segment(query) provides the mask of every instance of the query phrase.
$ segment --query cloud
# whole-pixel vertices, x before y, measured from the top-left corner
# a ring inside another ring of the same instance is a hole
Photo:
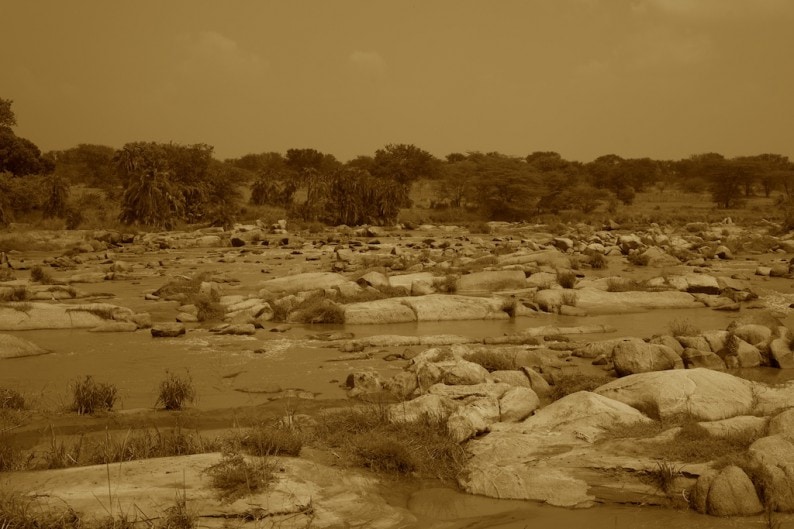
[[[179,38],[182,56],[178,66],[180,72],[187,75],[215,75],[220,74],[236,76],[253,77],[258,76],[266,72],[269,66],[268,62],[257,55],[240,47],[237,42],[215,31],[204,31],[197,34],[183,36]]]
[[[387,72],[387,65],[384,59],[379,53],[372,51],[355,51],[348,56],[348,63],[350,67],[354,72],[373,79],[381,79],[385,77]]]
[[[648,0],[632,0],[632,11],[638,14],[651,13],[655,12],[683,18],[698,18],[702,19],[771,16],[786,14],[790,15],[794,14],[794,5],[788,0]]]

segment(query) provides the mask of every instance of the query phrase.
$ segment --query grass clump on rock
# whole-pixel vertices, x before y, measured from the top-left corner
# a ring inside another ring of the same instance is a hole
[[[188,372],[184,378],[172,372],[166,370],[166,379],[160,382],[159,393],[155,406],[162,405],[165,410],[181,410],[186,403],[195,401],[196,395],[192,380]]]
[[[570,270],[561,269],[556,271],[556,277],[557,283],[561,286],[566,289],[570,289],[574,287],[576,282],[576,276],[574,272]]]
[[[514,370],[518,367],[515,361],[515,356],[506,354],[497,350],[482,349],[474,352],[466,357],[466,360],[478,364],[490,372],[505,370]]]
[[[245,496],[259,492],[265,489],[269,483],[273,481],[275,467],[263,457],[252,464],[240,453],[228,453],[223,455],[221,460],[203,471],[211,477],[213,487],[218,490],[221,501],[232,502]]]
[[[35,266],[31,268],[30,279],[31,277],[31,281],[36,282],[42,284],[54,284],[55,281],[50,271],[40,266]]]
[[[70,409],[81,415],[88,414],[92,414],[98,411],[108,411],[112,409],[117,397],[118,391],[116,385],[105,383],[99,383],[95,381],[92,376],[88,375],[84,379],[73,382],[71,386],[72,392],[72,404]]]
[[[385,407],[371,406],[344,409],[328,413],[321,416],[315,429],[315,439],[318,444],[332,449],[343,454],[343,458],[352,464],[385,473],[403,475],[410,474],[420,477],[447,480],[455,480],[462,468],[465,455],[463,449],[448,433],[445,420],[440,417],[424,416],[414,421],[400,422],[391,422]]]

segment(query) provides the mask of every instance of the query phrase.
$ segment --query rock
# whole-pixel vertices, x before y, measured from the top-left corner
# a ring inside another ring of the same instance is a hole
[[[400,299],[416,313],[417,321],[479,320],[504,319],[510,319],[505,309],[505,301],[499,298],[484,298],[453,295],[433,294],[428,296],[403,298],[394,298]]]
[[[599,394],[619,401],[638,409],[655,418],[668,419],[678,416],[685,416],[701,420],[717,420],[748,414],[752,411],[755,396],[752,382],[721,372],[700,368],[683,370],[673,370],[634,374],[608,383],[594,391]]]
[[[539,398],[531,388],[514,386],[506,391],[499,400],[500,422],[517,422],[523,420],[533,413],[539,406]]]
[[[695,484],[690,491],[691,499],[691,504],[694,510],[701,514],[706,514],[708,508],[707,504],[709,491],[716,475],[716,472],[708,472],[699,476]]]
[[[391,287],[391,285],[388,277],[383,274],[379,272],[374,271],[370,271],[359,278],[356,282],[361,286],[370,286],[376,288],[387,288]]]
[[[436,291],[432,283],[426,281],[418,280],[411,283],[410,296],[423,296],[427,295],[434,294]]]
[[[748,516],[763,512],[763,506],[759,499],[753,483],[744,471],[735,465],[731,465],[722,469],[714,478],[709,488],[706,506],[708,514],[719,516]]]
[[[649,424],[653,421],[629,405],[591,392],[581,391],[566,396],[544,407],[523,422],[521,431],[525,432],[534,431],[565,432],[583,436],[593,440],[606,429],[619,425]]]
[[[734,338],[733,341],[735,349],[726,354],[726,364],[727,366],[729,356],[734,356],[736,358],[738,366],[746,368],[760,366],[762,362],[762,358],[759,349],[739,338]]]
[[[681,359],[673,350],[666,346],[653,344],[641,343],[633,341],[622,341],[615,346],[612,357],[615,369],[619,376],[624,376],[639,373],[672,369],[683,369],[684,365]]]
[[[378,373],[371,369],[352,372],[349,374],[345,382],[345,386],[349,389],[348,394],[349,397],[356,397],[365,394],[379,393],[384,389]]]
[[[774,415],[785,409],[794,407],[794,380],[787,383],[770,386],[760,383],[754,383],[753,388],[756,400],[753,413],[767,416]]]
[[[460,443],[465,441],[479,434],[487,431],[488,427],[488,423],[479,410],[472,407],[464,406],[454,411],[447,419],[447,431],[454,441]]]
[[[383,388],[401,400],[405,400],[411,397],[418,388],[418,381],[415,373],[407,371],[402,371],[383,382]]]
[[[261,282],[260,287],[264,290],[273,294],[292,294],[305,291],[331,289],[334,287],[347,282],[347,279],[338,274],[329,272],[311,272],[282,277],[277,278]]]
[[[548,396],[552,391],[548,382],[538,373],[530,367],[524,366],[520,368],[529,380],[531,389],[539,396],[542,397]]]
[[[159,323],[152,326],[151,331],[152,338],[168,338],[177,337],[186,333],[186,329],[183,323]]]
[[[528,378],[525,373],[519,370],[497,370],[490,373],[491,378],[496,382],[502,382],[513,386],[530,388],[531,386]]]
[[[695,349],[701,351],[713,351],[709,342],[704,336],[680,336],[675,337],[682,347],[688,349]]]
[[[461,293],[478,293],[483,292],[487,293],[505,290],[514,290],[526,288],[526,277],[523,271],[517,270],[501,270],[499,271],[484,271],[463,275],[456,281],[456,292]]]
[[[769,346],[771,359],[773,366],[788,369],[794,369],[794,353],[790,348],[788,340],[782,338],[778,338],[771,341]]]
[[[458,360],[451,363],[441,363],[442,373],[440,381],[448,385],[470,385],[481,384],[490,378],[487,370],[478,364],[464,360]]]
[[[133,332],[138,329],[138,325],[133,322],[106,322],[101,324],[96,327],[89,329],[89,332]]]
[[[210,330],[220,335],[254,335],[256,332],[256,328],[254,324],[228,324]]]
[[[753,439],[761,437],[767,432],[768,418],[752,416],[738,416],[732,418],[715,421],[698,423],[700,426],[708,432],[711,437],[732,440],[740,440]]]
[[[764,493],[767,498],[771,508],[775,511],[780,512],[794,512],[794,467],[789,465],[783,468],[771,465],[761,465],[761,471],[765,478]]]
[[[409,306],[402,302],[402,298],[387,299],[356,303],[352,303],[344,306],[344,316],[346,324],[376,324],[399,323],[416,322],[417,318],[415,313]]]
[[[587,287],[576,290],[576,307],[584,310],[589,314],[614,314],[638,312],[654,309],[671,309],[698,308],[704,306],[689,293],[673,291],[647,292],[608,292],[594,288]]]
[[[774,434],[759,439],[752,443],[748,449],[748,453],[754,461],[764,464],[781,467],[790,466],[794,465],[794,438],[784,434]]]
[[[750,344],[757,346],[768,341],[772,336],[772,330],[765,326],[757,324],[744,324],[736,327],[732,330],[733,334],[739,338]]]
[[[688,348],[683,351],[682,357],[685,367],[690,369],[693,368],[705,368],[720,371],[725,371],[726,367],[725,362],[716,354],[709,351],[702,351],[692,348]]]
[[[4,334],[0,334],[0,359],[8,359],[42,355],[50,352],[29,341],[15,336]]]
[[[789,409],[778,414],[769,421],[768,431],[768,435],[784,434],[794,439],[794,409]]]
[[[723,245],[716,247],[715,253],[715,257],[724,260],[730,260],[734,259],[733,253],[730,249]]]
[[[448,398],[434,394],[426,394],[409,401],[404,402],[391,405],[388,409],[389,420],[393,422],[413,422],[421,420],[427,417],[448,417],[462,405]]]
[[[88,329],[96,327],[108,321],[115,321],[119,322],[132,321],[135,313],[130,309],[105,303],[71,304],[43,303],[39,302],[8,302],[0,305],[0,331],[9,331],[51,329]]]
[[[654,344],[664,345],[672,349],[679,356],[683,354],[684,348],[680,342],[674,337],[669,335],[663,335],[659,336],[655,336],[648,342]]]

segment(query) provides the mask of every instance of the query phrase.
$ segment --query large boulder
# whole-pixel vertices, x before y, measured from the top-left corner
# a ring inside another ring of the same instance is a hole
[[[4,334],[0,334],[0,359],[18,358],[30,356],[37,356],[50,352],[29,341],[15,336]]]
[[[595,390],[596,393],[627,404],[655,418],[666,419],[684,416],[695,419],[713,421],[741,415],[749,415],[753,408],[755,397],[752,382],[724,373],[702,368],[682,370],[673,370],[634,374],[608,383]]]
[[[643,343],[632,341],[624,341],[618,343],[613,350],[612,357],[615,369],[619,376],[624,376],[639,373],[672,369],[683,369],[684,365],[680,357],[670,348],[664,345]]]
[[[794,368],[794,353],[791,349],[788,340],[782,338],[778,338],[770,341],[769,348],[772,366],[786,369],[790,369]]]
[[[454,295],[433,294],[428,296],[401,298],[403,302],[413,310],[416,315],[417,321],[472,320],[509,319],[504,300],[497,298],[485,298]]]
[[[264,281],[259,284],[260,288],[272,294],[292,294],[304,291],[331,289],[348,281],[345,278],[338,274],[330,272],[310,272],[276,278]]]
[[[501,270],[499,271],[482,271],[460,276],[456,283],[456,291],[460,293],[488,293],[503,290],[513,290],[526,288],[526,277],[524,272],[519,270]]]
[[[405,323],[417,321],[415,312],[399,298],[393,298],[366,302],[353,303],[349,304],[344,307],[344,315],[345,323],[350,324],[374,324]]]
[[[780,413],[771,419],[768,426],[768,434],[771,435],[781,434],[786,435],[793,439],[794,439],[794,407],[793,409],[789,409]]]
[[[696,300],[693,295],[685,292],[672,291],[626,292],[607,292],[599,289],[589,288],[576,289],[576,306],[591,314],[613,314],[639,312],[654,309],[674,309],[697,308],[705,306]]]
[[[136,320],[136,314],[130,309],[105,303],[74,304],[61,304],[33,302],[10,302],[0,306],[0,331],[34,330],[47,329],[88,329],[97,327],[109,321],[127,322]]]
[[[538,408],[540,403],[537,394],[530,388],[516,386],[509,389],[505,392],[499,400],[500,422],[515,422],[523,420],[532,414]]]
[[[709,351],[703,351],[692,348],[686,348],[682,355],[682,359],[686,367],[691,369],[696,368],[705,368],[720,371],[725,371],[726,367],[725,363],[719,355]]]
[[[710,483],[706,501],[706,513],[717,516],[748,516],[763,512],[763,507],[752,482],[745,472],[739,467],[732,465],[724,468],[715,476],[709,479]]]

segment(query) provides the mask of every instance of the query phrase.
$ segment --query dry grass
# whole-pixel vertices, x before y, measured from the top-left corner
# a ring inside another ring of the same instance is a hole
[[[343,459],[351,464],[390,474],[410,474],[420,477],[454,481],[461,470],[464,460],[464,450],[449,435],[446,429],[446,421],[442,418],[426,417],[415,422],[393,423],[388,420],[384,407],[375,406],[367,408],[350,408],[321,415],[315,430],[315,442],[342,454]]]
[[[115,385],[106,383],[99,383],[95,382],[91,375],[87,375],[84,379],[75,381],[71,384],[72,394],[72,404],[69,408],[81,415],[86,414],[93,414],[98,411],[108,411],[112,409],[116,400],[118,391]]]
[[[189,372],[183,377],[167,370],[165,380],[161,381],[159,388],[159,394],[155,406],[161,405],[167,410],[181,410],[185,404],[194,402],[196,398],[196,393]]]
[[[482,349],[474,352],[466,357],[467,361],[476,363],[480,365],[490,372],[501,370],[514,370],[518,367],[515,361],[515,356],[502,353],[498,350]]]
[[[237,448],[251,455],[258,456],[298,456],[303,446],[304,440],[302,435],[294,429],[285,428],[278,425],[263,423],[245,430],[231,439],[232,444]]]
[[[13,389],[0,387],[0,409],[20,410],[25,408],[25,400],[22,394]]]
[[[556,280],[559,285],[566,289],[572,289],[575,285],[577,279],[575,273],[570,270],[566,270],[562,269],[556,271]]]
[[[218,492],[220,500],[224,502],[232,502],[243,497],[263,491],[274,478],[275,466],[265,458],[259,458],[252,463],[239,453],[228,453],[223,455],[221,460],[203,471],[211,478],[212,485]]]
[[[681,336],[696,336],[700,335],[700,330],[688,320],[683,318],[677,318],[672,320],[668,324],[668,328],[672,336],[676,337]]]

